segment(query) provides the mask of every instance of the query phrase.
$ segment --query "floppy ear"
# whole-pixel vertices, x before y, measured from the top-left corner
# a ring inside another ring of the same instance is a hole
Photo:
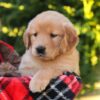
[[[26,30],[23,36],[24,46],[25,44],[26,49],[30,49],[29,48],[31,44],[30,37],[28,30]]]
[[[65,34],[66,40],[67,44],[66,42],[67,48],[67,50],[71,50],[73,48],[77,46],[79,39],[77,35],[76,31],[73,25],[71,23],[69,24],[64,24]]]

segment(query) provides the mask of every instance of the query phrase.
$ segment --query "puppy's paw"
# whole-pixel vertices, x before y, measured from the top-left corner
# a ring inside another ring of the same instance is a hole
[[[42,80],[33,78],[30,82],[29,87],[29,89],[33,92],[40,92],[44,90],[48,84],[50,82],[47,80]]]

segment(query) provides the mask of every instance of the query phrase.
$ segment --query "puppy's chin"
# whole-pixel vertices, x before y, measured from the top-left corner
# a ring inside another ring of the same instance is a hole
[[[44,55],[32,54],[33,57],[40,60],[45,61],[51,61],[56,59],[59,55],[58,54],[56,55],[49,55],[51,56],[47,55]]]
[[[36,54],[31,56],[35,57],[35,58],[40,60],[47,61],[54,60],[55,58],[56,57],[51,57],[50,55],[50,57],[46,55],[40,55]]]

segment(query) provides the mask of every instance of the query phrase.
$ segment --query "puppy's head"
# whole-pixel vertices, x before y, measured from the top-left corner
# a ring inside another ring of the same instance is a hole
[[[74,28],[72,24],[66,17],[59,13],[54,11],[48,11],[44,12],[38,15],[33,19],[30,22],[27,29],[26,28],[26,33],[25,31],[23,38],[24,36],[24,42],[27,49],[29,49],[32,54],[32,56],[38,57],[40,59],[49,60],[53,59],[59,55],[63,54],[61,53],[69,52],[74,48],[75,48],[76,45],[78,40],[78,37]]]

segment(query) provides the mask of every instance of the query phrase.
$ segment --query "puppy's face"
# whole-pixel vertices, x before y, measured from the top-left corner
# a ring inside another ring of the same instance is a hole
[[[43,14],[41,14],[38,16],[30,22],[26,31],[24,35],[24,41],[27,48],[31,50],[32,56],[38,57],[40,59],[49,60],[53,59],[59,55],[63,53],[68,52],[69,49],[70,51],[72,47],[74,47],[77,41],[77,37],[74,29],[70,24],[66,22],[66,25],[64,22],[60,17],[59,19],[61,20],[58,20],[55,18],[60,16],[47,15],[52,17],[43,18]]]

